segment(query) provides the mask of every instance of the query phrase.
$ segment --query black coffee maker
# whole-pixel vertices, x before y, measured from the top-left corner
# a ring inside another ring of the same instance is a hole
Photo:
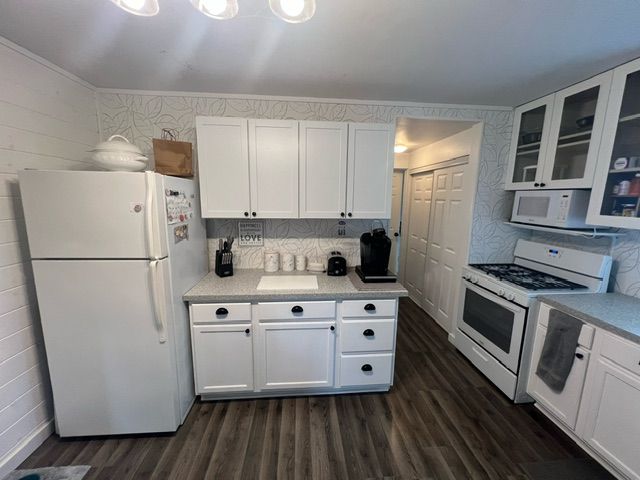
[[[388,271],[388,266],[392,244],[391,239],[387,236],[382,223],[378,221],[381,227],[375,228],[372,227],[371,231],[363,234],[360,238],[360,247],[361,265],[356,267],[356,272],[363,282],[395,282],[397,277]]]

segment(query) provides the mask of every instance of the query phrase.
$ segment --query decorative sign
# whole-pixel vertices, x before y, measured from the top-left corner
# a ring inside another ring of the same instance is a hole
[[[167,215],[167,221],[169,225],[186,222],[193,217],[193,209],[191,200],[187,198],[184,192],[167,189],[165,192]]]
[[[240,221],[238,225],[239,237],[239,246],[264,246],[263,225],[262,221]]]

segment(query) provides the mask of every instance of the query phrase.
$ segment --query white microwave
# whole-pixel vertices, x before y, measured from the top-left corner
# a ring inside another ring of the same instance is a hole
[[[590,190],[537,190],[533,191],[516,191],[511,219],[512,222],[563,228],[587,228],[586,218],[590,194]]]

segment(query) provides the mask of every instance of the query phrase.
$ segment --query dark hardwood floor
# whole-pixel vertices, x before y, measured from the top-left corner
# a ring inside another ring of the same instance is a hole
[[[361,394],[197,403],[177,433],[169,435],[67,440],[52,435],[20,468],[61,465],[84,464],[93,466],[86,479],[321,479],[467,479],[527,480],[520,463],[586,457],[585,453],[532,406],[517,406],[511,403],[461,356],[447,340],[446,334],[421,310],[409,300],[403,298],[400,308],[395,383],[388,394]]]

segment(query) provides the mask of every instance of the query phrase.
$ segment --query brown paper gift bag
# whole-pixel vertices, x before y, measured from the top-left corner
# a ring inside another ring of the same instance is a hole
[[[188,142],[177,141],[177,131],[170,129],[162,129],[161,139],[152,138],[155,164],[155,171],[162,174],[183,177],[193,177],[192,149],[192,144]]]

